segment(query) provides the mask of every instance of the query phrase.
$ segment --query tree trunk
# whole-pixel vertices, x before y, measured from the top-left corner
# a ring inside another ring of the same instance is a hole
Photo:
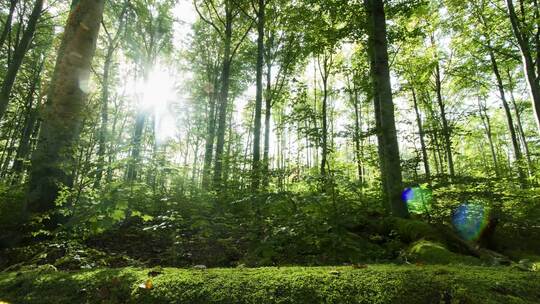
[[[364,184],[363,167],[362,161],[361,140],[361,128],[360,124],[361,116],[361,111],[359,108],[358,92],[356,87],[354,87],[354,96],[353,103],[355,115],[354,133],[355,155],[356,160],[357,168],[358,179],[362,188],[363,188]]]
[[[522,56],[523,66],[533,104],[533,112],[534,112],[538,130],[540,133],[540,84],[538,81],[538,76],[535,70],[535,67],[527,37],[525,36],[524,31],[520,28],[519,21],[516,15],[513,0],[506,0],[509,18],[510,18],[512,29],[519,46]]]
[[[407,206],[401,201],[402,185],[402,178],[400,162],[399,149],[396,131],[391,87],[386,34],[386,21],[384,9],[384,5],[382,0],[364,0],[367,10],[368,20],[369,54],[370,58],[371,74],[376,119],[377,123],[377,130],[379,142],[379,153],[381,160],[381,172],[383,183],[383,188],[386,201],[392,212],[396,216],[406,218],[408,214]]]
[[[230,82],[231,56],[232,28],[233,17],[230,9],[227,5],[226,10],[224,41],[224,51],[221,80],[220,103],[218,117],[217,142],[216,145],[213,183],[213,187],[217,189],[221,188],[222,184],[223,158],[227,120],[229,87]]]
[[[0,91],[0,121],[1,121],[7,109],[11,92],[17,75],[24,58],[30,45],[30,43],[34,35],[38,20],[41,14],[43,4],[43,0],[36,0],[31,14],[21,40],[18,44],[14,52],[13,58],[10,63]]]
[[[109,79],[113,53],[114,49],[114,44],[110,43],[108,47],[104,65],[102,84],[101,123],[99,132],[98,143],[98,149],[97,153],[98,159],[97,163],[96,174],[94,184],[94,188],[98,188],[100,184],[103,173],[103,169],[105,164],[106,144],[108,136],[108,112],[109,90]]]
[[[419,110],[416,94],[414,87],[411,87],[411,89],[413,100],[413,104],[416,116],[417,123],[420,141],[423,160],[426,179],[429,181],[431,180],[431,176],[429,164],[429,160],[426,146],[424,136],[425,136],[422,121]]]
[[[496,59],[492,49],[490,47],[489,52],[493,73],[496,75],[497,85],[504,110],[506,115],[508,128],[510,133],[514,154],[516,160],[519,180],[519,182],[522,188],[526,188],[526,177],[523,171],[522,165],[522,155],[521,151],[514,126],[513,120],[510,108],[507,101],[502,80]]]
[[[330,72],[331,59],[329,57],[333,56],[327,53],[328,50],[324,50],[323,59],[323,65],[321,70],[320,57],[317,58],[319,67],[319,71],[321,75],[323,84],[323,97],[321,113],[322,115],[322,148],[320,169],[321,175],[325,181],[327,173],[326,169],[328,165],[327,161],[328,153],[328,124],[327,120],[328,96],[328,79]]]
[[[261,171],[260,157],[261,131],[262,106],[263,84],[262,78],[263,76],[264,54],[264,40],[265,8],[265,0],[258,0],[257,23],[257,30],[258,34],[257,43],[256,81],[255,115],[254,126],[252,173],[252,190],[256,190],[259,188]]]
[[[101,122],[98,139],[98,158],[96,171],[96,175],[94,183],[94,188],[98,188],[102,179],[105,163],[106,163],[105,158],[107,143],[109,138],[108,123],[109,84],[110,80],[109,80],[111,71],[114,52],[118,45],[118,40],[124,26],[125,22],[123,18],[127,10],[129,0],[125,0],[122,10],[119,16],[120,23],[116,33],[113,38],[108,34],[108,45],[105,58],[102,83],[101,116]]]
[[[435,81],[436,89],[437,101],[439,108],[441,117],[442,129],[444,143],[444,147],[448,166],[449,174],[451,178],[455,176],[455,173],[452,150],[451,132],[446,115],[446,110],[445,105],[442,98],[442,86],[441,81],[440,66],[437,58],[437,61],[435,67]]]
[[[485,106],[481,104],[480,99],[478,102],[480,116],[486,132],[486,136],[487,136],[494,167],[496,176],[497,178],[500,177],[500,172],[495,147],[493,142],[491,126],[489,117],[486,110]]]
[[[511,101],[515,116],[519,134],[523,145],[524,151],[526,156],[529,173],[531,176],[534,169],[533,170],[533,165],[529,148],[529,145],[524,131],[522,122],[521,118],[521,114],[517,106],[517,104],[513,94],[514,86],[513,82],[512,77],[509,70],[507,68],[507,74],[509,81]]]
[[[81,88],[80,83],[90,76],[91,63],[95,52],[97,39],[104,6],[104,0],[80,0],[70,13],[67,22],[60,47],[47,101],[42,113],[43,120],[36,149],[33,155],[27,198],[27,209],[32,212],[44,212],[55,208],[54,202],[62,185],[70,185],[68,175],[72,168],[73,145],[79,135],[82,113],[86,101],[87,93]]]
[[[216,128],[215,130],[216,122],[216,102],[217,96],[213,92],[209,94],[208,102],[209,100],[209,107],[207,115],[207,122],[208,120],[207,128],[207,132],[205,140],[205,150],[204,157],[203,170],[202,185],[203,189],[208,189],[210,184],[211,166],[213,155],[213,150],[215,138]],[[214,84],[214,88],[216,87]],[[213,83],[216,84],[216,82]]]
[[[11,124],[9,132],[4,149],[5,156],[0,164],[0,179],[2,179],[8,174],[9,170],[9,166],[12,160],[12,156],[15,151],[15,145],[17,136],[13,136],[20,127],[22,123],[23,119],[22,114],[13,118],[13,122]]]
[[[43,71],[44,60],[42,60],[39,66],[36,70],[34,76],[31,80],[30,89],[27,96],[26,109],[27,114],[24,121],[19,143],[16,154],[12,170],[13,174],[13,183],[15,184],[20,181],[20,176],[23,170],[23,165],[30,151],[30,140],[37,121],[41,98],[41,95],[37,98],[35,107],[34,104],[34,95],[39,85],[42,69]]]
[[[137,179],[139,162],[140,162],[140,154],[142,142],[144,127],[146,119],[146,114],[140,109],[137,114],[134,133],[132,141],[131,159],[129,160],[127,173],[126,177],[128,182],[132,182]]]
[[[223,176],[222,181],[224,186],[226,185],[229,179],[229,174],[231,167],[231,160],[232,156],[231,149],[233,139],[234,141],[233,134],[233,115],[232,111],[228,111],[228,122],[226,127],[227,129],[227,138],[228,138],[227,142],[227,146],[225,152],[226,158],[224,163]]]
[[[267,62],[266,86],[265,107],[265,116],[264,120],[265,126],[264,141],[263,164],[263,187],[267,188],[269,184],[269,159],[270,131],[272,100],[272,89],[271,85],[272,73],[271,75],[272,67],[271,61],[268,57]]]
[[[0,50],[1,50],[3,46],[8,35],[8,33],[11,29],[12,24],[12,20],[15,8],[18,1],[19,0],[10,0],[10,5],[8,14],[1,34],[0,37]]]

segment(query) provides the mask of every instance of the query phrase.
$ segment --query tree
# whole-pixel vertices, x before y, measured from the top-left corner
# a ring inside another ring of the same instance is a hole
[[[386,21],[383,0],[364,0],[367,16],[367,26],[369,39],[368,46],[371,68],[371,76],[375,109],[375,116],[377,124],[377,135],[379,143],[379,149],[381,173],[381,177],[385,199],[390,209],[395,216],[404,217],[408,217],[408,213],[406,205],[401,201],[402,185],[402,178],[400,162],[399,149],[397,138],[394,115],[394,107],[392,97],[386,35]]]
[[[0,35],[0,50],[2,49],[6,40],[11,29],[13,16],[18,0],[10,0],[10,2],[9,11],[3,27],[2,32]]]
[[[532,24],[523,19],[521,21],[517,16],[513,2],[513,0],[506,0],[506,2],[508,13],[515,39],[516,39],[521,52],[524,72],[526,77],[530,93],[532,99],[533,109],[536,119],[537,127],[540,133],[540,84],[538,80],[540,73],[540,52],[538,51],[540,48],[540,28],[537,21],[540,17],[538,4],[537,0],[533,2],[533,11]],[[532,28],[533,34],[530,36],[528,28]],[[536,55],[533,59],[533,50],[536,50]]]
[[[267,188],[269,184],[270,150],[271,119],[273,106],[280,97],[285,88],[287,81],[294,73],[294,69],[302,58],[302,51],[299,42],[299,32],[294,29],[296,22],[295,16],[291,16],[287,2],[273,0],[268,11],[269,18],[265,20],[270,21],[266,28],[266,32],[265,55],[264,55],[266,67],[266,89],[264,97],[264,130],[263,167],[262,171],[263,187]]]
[[[126,21],[125,16],[128,9],[129,0],[126,0],[123,4],[119,12],[116,33],[111,34],[106,25],[102,22],[106,37],[107,45],[102,78],[101,89],[101,122],[98,143],[98,151],[97,153],[98,159],[96,171],[96,177],[94,183],[95,188],[99,187],[104,170],[107,142],[109,138],[108,125],[109,120],[108,115],[109,94],[110,76],[113,63],[113,57],[115,50],[119,47],[121,35]]]
[[[90,68],[94,54],[104,6],[104,0],[80,0],[73,8],[69,15],[56,62],[47,102],[42,113],[42,124],[36,149],[33,155],[26,202],[29,212],[45,212],[54,208],[54,203],[62,186],[68,186],[73,182],[69,176],[73,162],[72,149],[79,133],[83,108],[88,92],[85,83],[90,75]]]
[[[1,121],[6,111],[8,105],[11,92],[17,75],[23,60],[27,52],[35,32],[38,20],[42,12],[43,0],[36,0],[34,4],[32,12],[28,20],[28,23],[24,31],[22,38],[14,52],[12,60],[9,64],[7,73],[3,81],[0,93],[0,121]]]
[[[144,83],[148,82],[148,76],[152,68],[157,62],[158,55],[166,53],[170,50],[172,35],[171,31],[172,27],[171,13],[173,2],[170,0],[154,0],[150,1],[135,1],[131,4],[135,17],[133,22],[129,24],[128,31],[132,34],[126,43],[128,47],[131,58],[138,62],[139,69],[138,70]],[[137,107],[133,134],[131,140],[131,146],[130,159],[125,177],[127,181],[131,182],[136,181],[139,176],[139,169],[141,158],[141,151],[143,147],[144,133],[148,118],[151,117],[148,109],[143,108],[142,104]],[[148,92],[142,92],[143,95]]]
[[[253,26],[254,21],[248,21],[248,24],[241,28],[242,16],[246,15],[240,5],[231,0],[225,0],[218,3],[226,16],[222,16],[216,9],[216,3],[212,0],[203,0],[202,3],[207,9],[208,17],[205,16],[203,11],[200,10],[197,1],[194,2],[197,12],[202,20],[214,28],[221,38],[223,45],[223,61],[221,65],[222,69],[220,77],[221,81],[220,87],[219,104],[217,115],[217,121],[215,157],[214,166],[213,185],[216,190],[223,186],[223,180],[224,150],[226,129],[229,104],[229,98],[231,67],[234,58],[239,48],[242,44]],[[238,30],[233,26],[237,24],[240,25]],[[236,38],[234,42],[232,38]]]
[[[256,191],[259,187],[260,182],[261,166],[260,162],[261,154],[261,123],[262,113],[263,91],[263,77],[264,57],[265,49],[264,45],[265,33],[265,22],[266,0],[258,0],[258,3],[256,11],[257,35],[257,52],[256,75],[256,89],[255,108],[253,151],[252,172],[252,188]]]

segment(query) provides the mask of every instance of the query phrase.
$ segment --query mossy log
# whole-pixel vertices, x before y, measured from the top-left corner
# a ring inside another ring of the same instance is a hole
[[[127,268],[119,269],[99,269],[75,272],[59,272],[51,267],[43,267],[33,271],[14,273],[0,273],[0,302],[17,303],[61,304],[66,303],[257,303],[474,303],[540,303],[540,273],[520,271],[509,267],[445,266],[413,265],[404,266],[390,265],[363,265],[363,267],[303,267],[220,269],[177,269],[167,268],[159,270]]]

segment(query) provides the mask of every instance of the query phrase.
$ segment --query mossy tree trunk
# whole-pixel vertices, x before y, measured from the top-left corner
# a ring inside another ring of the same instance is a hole
[[[45,212],[52,209],[60,187],[70,185],[70,179],[69,175],[73,166],[73,146],[79,134],[87,92],[87,82],[90,75],[91,63],[95,52],[97,39],[104,8],[104,0],[79,0],[72,9],[68,18],[59,50],[55,68],[48,95],[48,99],[41,114],[43,120],[36,148],[32,158],[32,164],[26,202],[29,212]]]

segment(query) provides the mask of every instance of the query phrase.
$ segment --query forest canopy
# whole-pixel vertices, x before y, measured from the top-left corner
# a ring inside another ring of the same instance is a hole
[[[540,269],[540,35],[540,7],[537,1],[517,0],[313,0],[297,1],[275,0],[8,0],[0,2],[0,269],[15,271],[29,266],[51,265],[62,270],[132,266],[212,267],[391,263],[457,264],[490,266],[509,265],[532,271]]]

